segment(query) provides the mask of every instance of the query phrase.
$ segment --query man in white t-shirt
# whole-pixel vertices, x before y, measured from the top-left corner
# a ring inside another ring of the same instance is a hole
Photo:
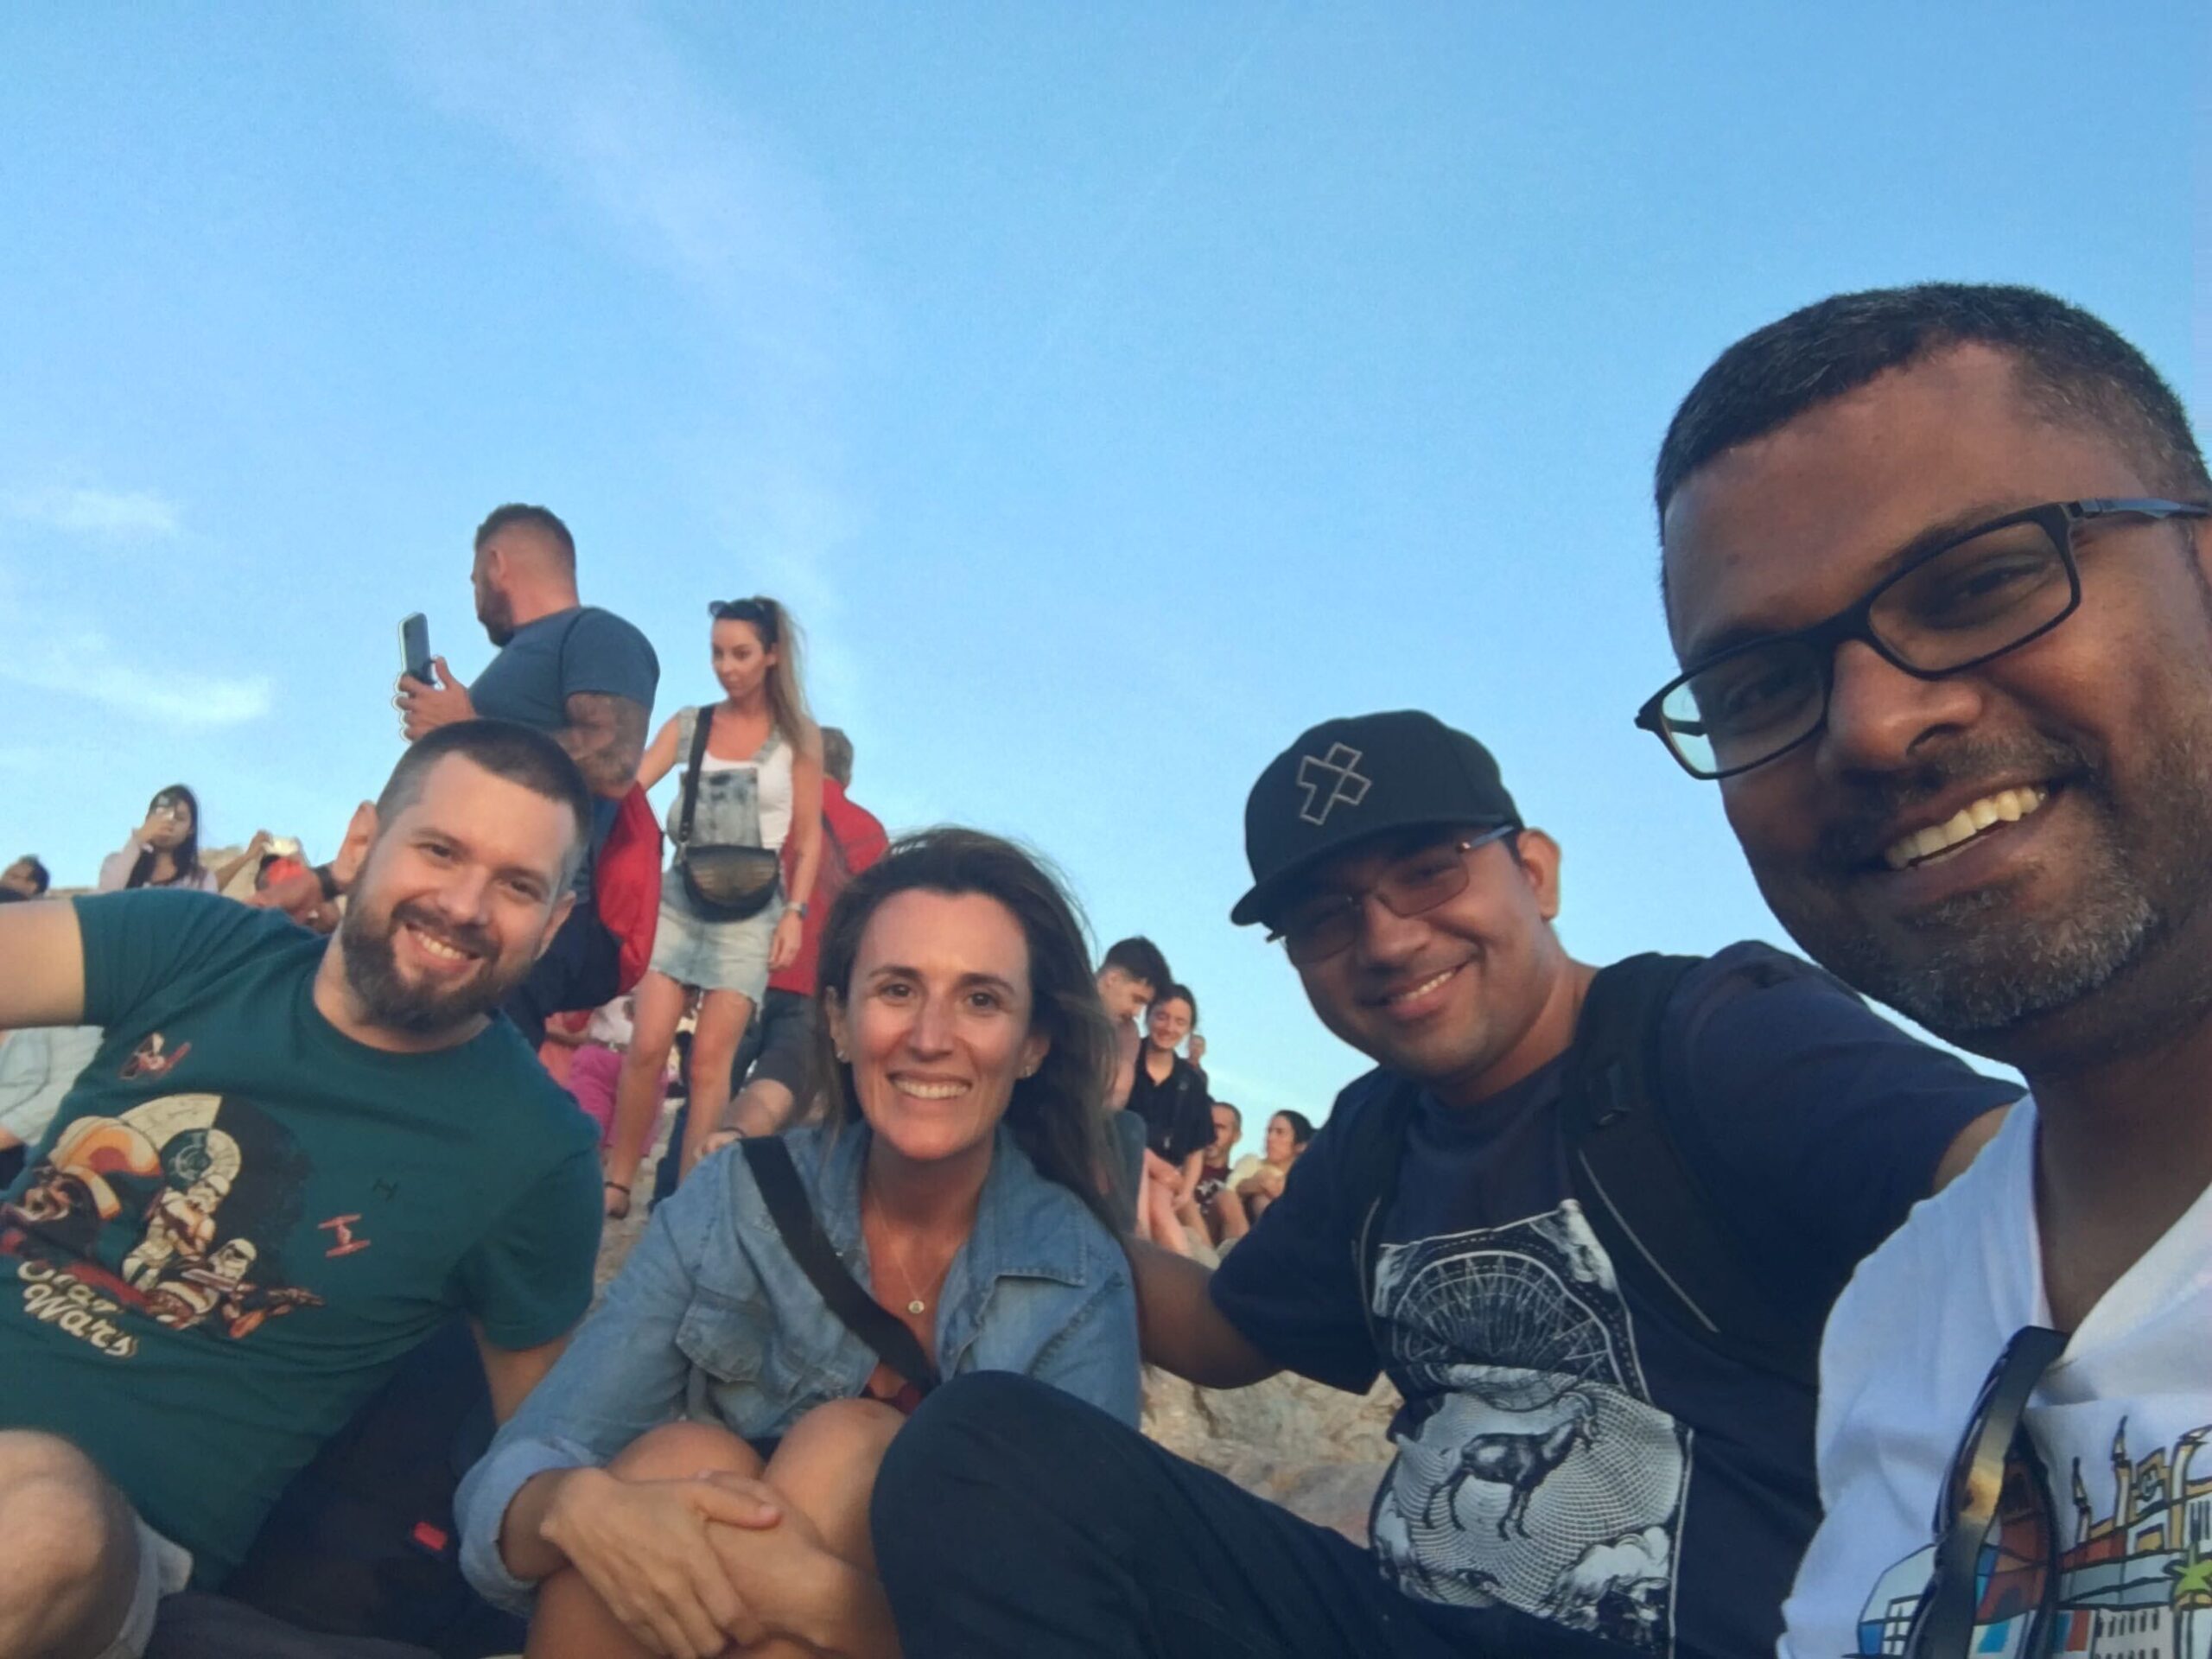
[[[1765,898],[1800,945],[1825,966],[1959,1046],[2021,1068],[2033,1090],[1974,1164],[1861,1266],[1827,1327],[1817,1437],[1824,1519],[1788,1602],[1783,1651],[1795,1659],[2078,1653],[2101,1659],[2202,1659],[2212,1645],[2212,485],[2179,402],[2143,357],[2096,318],[2032,289],[1941,285],[1840,296],[1814,305],[1732,346],[1683,402],[1661,453],[1656,478],[1670,632],[1684,671],[1638,716],[1694,774],[1713,779]]]

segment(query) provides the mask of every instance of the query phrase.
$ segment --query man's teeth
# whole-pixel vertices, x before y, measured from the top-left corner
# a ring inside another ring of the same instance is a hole
[[[454,961],[469,960],[467,953],[435,938],[417,927],[414,931],[417,942],[427,953],[441,958]]]
[[[2033,785],[2008,789],[1973,802],[1946,822],[1902,837],[1885,849],[1884,858],[1891,869],[1898,870],[1966,842],[1999,822],[2015,822],[2036,811],[2048,798],[2048,791]]]
[[[1439,988],[1449,979],[1454,969],[1447,969],[1421,984],[1402,992],[1392,994],[1389,1000],[1395,1004],[1416,999]]]
[[[928,1100],[941,1100],[952,1098],[967,1091],[968,1084],[960,1082],[927,1083],[900,1078],[897,1085],[901,1092],[914,1097]]]

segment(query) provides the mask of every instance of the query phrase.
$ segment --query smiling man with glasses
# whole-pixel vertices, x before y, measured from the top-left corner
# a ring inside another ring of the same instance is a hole
[[[1811,1371],[1820,1322],[1856,1262],[1978,1146],[2016,1091],[1903,1034],[1822,973],[1757,943],[1703,958],[1640,957],[1601,971],[1573,961],[1560,939],[1560,849],[1523,820],[1484,746],[1423,712],[1332,720],[1305,733],[1265,769],[1247,801],[1246,842],[1255,881],[1231,920],[1269,927],[1323,1024],[1378,1066],[1344,1091],[1274,1203],[1217,1270],[1134,1244],[1147,1357],[1205,1387],[1240,1387],[1283,1369],[1362,1393],[1385,1370],[1404,1397],[1368,1551],[1192,1467],[1076,1401],[1010,1377],[960,1379],[932,1399],[894,1444],[877,1490],[874,1536],[909,1659],[1021,1654],[1538,1656],[1586,1651],[1732,1656],[1771,1649],[1790,1572],[1814,1525]]]
[[[1863,1265],[1832,1317],[1822,1349],[1819,1461],[1825,1517],[1789,1601],[1786,1655],[2203,1653],[2212,1522],[2212,484],[2179,401],[2133,346],[2080,309],[2029,289],[1935,285],[1836,296],[1732,346],[1684,401],[1662,451],[1656,479],[1670,627],[1682,671],[1637,716],[1693,775],[1719,779],[1726,813],[1775,913],[1814,958],[1960,1046],[2020,1067],[2033,1090],[1977,1162]]]

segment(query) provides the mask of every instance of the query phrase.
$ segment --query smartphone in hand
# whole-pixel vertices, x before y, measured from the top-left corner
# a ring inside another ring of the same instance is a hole
[[[426,684],[434,683],[426,616],[421,613],[414,613],[404,618],[400,626],[400,639],[404,673]]]

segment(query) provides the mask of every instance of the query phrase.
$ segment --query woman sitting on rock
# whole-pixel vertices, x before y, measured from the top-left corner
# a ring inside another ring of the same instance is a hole
[[[1112,1047],[1073,908],[1053,880],[1010,842],[952,828],[907,839],[843,890],[821,939],[817,1074],[830,1080],[830,1123],[715,1154],[663,1205],[599,1309],[465,1481],[459,1501],[467,1573],[495,1602],[534,1612],[532,1659],[643,1654],[891,1655],[898,1649],[874,1571],[867,1518],[876,1466],[930,1376],[995,1369],[1037,1376],[1134,1423],[1140,1403],[1135,1313],[1128,1268],[1090,1173],[1100,1167]],[[755,1173],[786,1147],[805,1201],[855,1291],[920,1344],[923,1376],[899,1373],[830,1306],[780,1232]]]
[[[1230,1172],[1223,1191],[1216,1196],[1216,1208],[1226,1241],[1243,1237],[1274,1199],[1280,1197],[1289,1170],[1311,1141],[1316,1130],[1309,1119],[1295,1110],[1283,1110],[1271,1117],[1265,1136],[1264,1155],[1247,1155]]]

